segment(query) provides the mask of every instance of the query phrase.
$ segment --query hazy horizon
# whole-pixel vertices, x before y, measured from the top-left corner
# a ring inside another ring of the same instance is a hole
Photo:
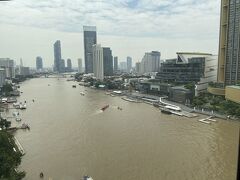
[[[37,56],[42,56],[44,68],[53,66],[53,43],[57,40],[61,41],[63,59],[70,58],[74,67],[77,67],[77,58],[82,58],[84,63],[83,37],[82,28],[83,25],[93,25],[97,26],[97,42],[103,46],[112,48],[113,56],[119,56],[119,62],[126,60],[126,56],[131,56],[134,63],[141,60],[145,53],[151,51],[161,51],[161,59],[171,58],[175,58],[178,51],[191,52],[205,52],[214,54],[218,53],[219,28],[220,16],[220,0],[200,0],[196,2],[195,0],[160,0],[156,2],[152,0],[111,0],[91,1],[83,0],[79,1],[45,0],[38,2],[31,0],[17,0],[6,2],[0,2],[0,37],[1,41],[0,48],[0,58],[8,57],[15,60],[18,65],[21,57],[25,66],[35,67],[35,61]]]

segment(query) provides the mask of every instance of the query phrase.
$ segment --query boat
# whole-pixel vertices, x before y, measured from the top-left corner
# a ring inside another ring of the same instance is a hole
[[[14,119],[18,122],[20,122],[22,119],[20,117],[16,117],[16,119]]]
[[[83,180],[93,180],[93,178],[89,176],[83,176]]]
[[[76,85],[72,85],[73,88],[76,88]]]
[[[20,103],[18,102],[14,103],[13,102],[13,107],[15,107],[17,109],[21,108],[20,107]]]
[[[44,176],[43,172],[41,172],[39,176],[41,177],[39,178],[43,178]]]
[[[169,110],[164,108],[160,110],[162,111],[160,112],[167,114],[171,114],[173,113]]]
[[[26,103],[22,105],[20,102],[20,107],[18,108],[22,109],[22,110],[27,108],[27,107]]]
[[[21,129],[26,129],[30,130],[30,126],[27,124],[23,123],[21,127]]]
[[[80,93],[83,97],[85,94],[84,92],[80,92]]]
[[[141,101],[139,101],[139,100],[126,97],[121,98],[126,101],[132,102],[135,103],[141,103]]]
[[[109,94],[113,97],[115,97],[115,95],[111,94]]]
[[[122,110],[122,108],[120,107],[116,108],[119,110]]]
[[[8,99],[6,98],[2,98],[1,101],[2,103],[6,103]]]
[[[9,97],[7,100],[8,103],[16,103],[17,101],[17,99],[13,97]]]
[[[109,106],[110,105],[106,105],[100,109],[103,111],[106,110]]]
[[[166,105],[165,107],[164,105],[164,108],[174,111],[176,111],[181,112],[181,108],[177,106],[170,105]]]
[[[19,115],[19,112],[13,112],[14,113],[12,113],[14,117],[15,115],[15,117]]]

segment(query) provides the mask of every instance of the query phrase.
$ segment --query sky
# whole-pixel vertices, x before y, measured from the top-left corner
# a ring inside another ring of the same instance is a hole
[[[18,65],[21,57],[25,66],[35,67],[36,56],[42,56],[44,67],[52,67],[54,59],[53,50],[53,45],[56,40],[60,40],[62,48],[62,58],[66,60],[68,58],[72,59],[73,66],[77,67],[77,59],[81,57],[84,61],[83,35],[83,25],[90,25],[97,26],[97,42],[105,47],[110,47],[114,56],[118,56],[119,61],[125,61],[127,56],[131,56],[134,63],[140,61],[146,52],[157,51],[161,51],[161,59],[176,58],[176,52],[205,52],[214,54],[218,53],[219,30],[220,16],[220,0],[39,0],[11,0],[13,1],[0,2],[0,58],[8,58],[14,59]]]

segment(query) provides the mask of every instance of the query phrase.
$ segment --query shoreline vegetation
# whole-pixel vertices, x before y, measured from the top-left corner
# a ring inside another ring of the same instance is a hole
[[[0,179],[3,180],[19,180],[23,179],[26,175],[26,171],[20,171],[17,169],[21,162],[22,157],[24,154],[20,148],[17,143],[18,142],[16,138],[14,137],[13,132],[11,126],[11,121],[7,121],[9,120],[0,117]],[[9,97],[13,96],[12,92],[16,91],[17,93],[17,87],[16,87],[9,83],[10,84],[5,84],[2,89],[1,92],[5,97]],[[6,107],[5,109],[3,104],[0,108],[1,112],[6,111]],[[0,102],[1,105],[3,103],[1,102]]]
[[[2,129],[0,132],[0,179],[3,180],[20,180],[24,178],[26,174],[24,171],[18,171],[17,169],[18,167],[21,163],[22,154],[15,143],[13,135],[5,130]]]

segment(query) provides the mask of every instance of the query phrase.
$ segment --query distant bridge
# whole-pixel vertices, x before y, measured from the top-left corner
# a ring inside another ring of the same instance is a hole
[[[39,73],[35,74],[36,76],[48,78],[70,78],[68,77],[73,76],[76,74],[73,72],[71,73]]]

